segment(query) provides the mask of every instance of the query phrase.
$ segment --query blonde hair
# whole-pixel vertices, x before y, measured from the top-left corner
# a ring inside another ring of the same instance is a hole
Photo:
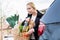
[[[32,2],[30,2],[26,4],[29,5],[34,9],[36,9],[35,6],[36,5]]]

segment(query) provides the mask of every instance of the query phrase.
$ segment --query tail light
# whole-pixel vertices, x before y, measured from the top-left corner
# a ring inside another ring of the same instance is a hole
[[[45,24],[41,22],[40,23],[38,29],[38,36],[41,36],[43,33],[45,28]]]

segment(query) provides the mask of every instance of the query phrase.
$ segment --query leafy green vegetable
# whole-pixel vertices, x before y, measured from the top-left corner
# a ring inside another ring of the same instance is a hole
[[[15,14],[14,16],[9,17],[6,19],[7,21],[10,25],[10,27],[14,28],[15,24],[16,26],[16,21],[18,21],[19,17],[20,16]]]

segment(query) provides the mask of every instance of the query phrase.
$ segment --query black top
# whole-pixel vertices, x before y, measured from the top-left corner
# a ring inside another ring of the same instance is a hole
[[[35,39],[38,40],[38,27],[40,20],[40,18],[44,15],[42,14],[37,10],[37,16],[35,20],[35,24],[34,29],[35,32],[34,33]],[[30,17],[31,19],[32,15],[33,14],[28,14],[27,18],[28,17]],[[24,24],[25,19],[22,24],[23,26]]]

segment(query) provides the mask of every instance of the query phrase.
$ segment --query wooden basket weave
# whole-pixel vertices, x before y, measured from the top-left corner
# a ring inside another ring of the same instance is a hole
[[[29,40],[30,36],[26,37],[22,35],[25,33],[20,33],[19,35],[18,30],[19,29],[16,29],[12,31],[12,33],[14,36],[14,40]]]

